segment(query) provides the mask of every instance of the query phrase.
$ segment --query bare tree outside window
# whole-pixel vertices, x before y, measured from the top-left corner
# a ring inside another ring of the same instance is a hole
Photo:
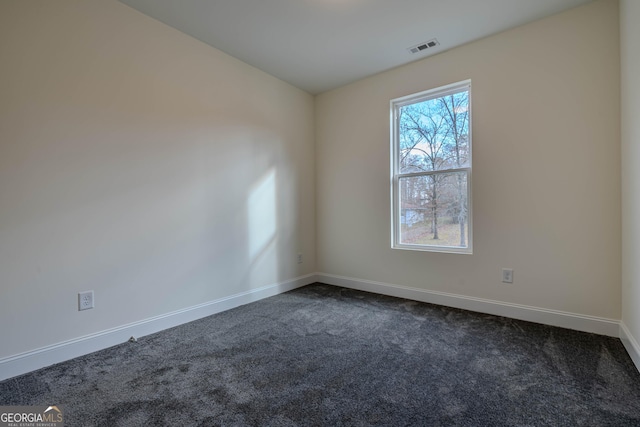
[[[441,248],[462,252],[470,252],[470,182],[471,160],[470,95],[470,82],[464,82],[392,101],[393,201],[393,247],[437,250]]]

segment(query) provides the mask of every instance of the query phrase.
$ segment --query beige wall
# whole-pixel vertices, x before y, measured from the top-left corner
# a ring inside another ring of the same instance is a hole
[[[639,229],[632,221],[640,215],[640,189],[635,188],[640,129],[631,122],[638,114],[638,57],[628,40],[637,39],[638,2],[622,0],[623,235],[621,239],[619,45],[617,0],[602,0],[319,95],[315,100],[309,95],[112,0],[94,2],[68,1],[0,2],[0,325],[0,358],[90,334],[307,274],[314,271],[615,319],[621,318],[640,342],[640,271],[637,266]],[[458,255],[391,250],[389,230],[389,99],[469,78],[473,81],[474,122],[474,255]],[[90,289],[96,292],[96,309],[78,313],[77,292]],[[515,268],[515,284],[500,284],[501,267]],[[303,252],[305,263],[296,264],[296,253]]]
[[[151,19],[114,0],[104,1],[4,1],[0,3],[0,310],[0,358],[115,327],[315,272],[314,116],[312,96]],[[77,291],[95,290],[96,309],[77,312]],[[303,252],[306,262],[297,265],[296,253]]]
[[[622,104],[622,238],[623,245],[622,268],[622,296],[623,306],[622,321],[636,342],[640,344],[640,225],[638,221],[640,217],[640,81],[640,52],[638,48],[640,37],[640,3],[636,0],[622,0],[620,4],[621,48],[622,78],[621,82]]]
[[[621,246],[619,46],[618,1],[604,0],[583,6],[351,84],[316,97],[317,214],[318,270],[325,273],[613,319],[621,318],[620,269]],[[466,255],[406,251],[390,249],[389,168],[389,99],[467,79],[472,79],[474,160],[473,185],[474,255]],[[500,283],[500,268],[514,268],[514,285]]]

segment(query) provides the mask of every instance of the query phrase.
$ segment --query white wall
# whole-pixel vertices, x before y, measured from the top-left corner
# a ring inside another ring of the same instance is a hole
[[[621,246],[619,46],[618,3],[614,0],[603,0],[544,19],[357,82],[316,97],[317,210],[318,270],[328,274],[537,307],[611,319],[621,319],[620,267]],[[464,255],[392,250],[390,246],[389,171],[389,99],[471,78],[472,82],[474,163],[473,184],[474,255]],[[514,285],[500,283],[500,268],[514,268]]]
[[[622,288],[622,321],[628,335],[625,343],[640,368],[640,302],[640,225],[637,221],[640,217],[640,81],[640,52],[638,46],[640,39],[640,3],[636,0],[621,0],[620,5],[621,52],[622,136]],[[631,349],[635,346],[635,352]]]
[[[314,97],[168,27],[116,1],[41,1],[5,1],[0,3],[0,278],[0,358],[9,356],[305,275],[315,271],[314,116]],[[95,290],[96,309],[77,312],[77,291]],[[297,265],[296,253],[303,252],[306,262]]]
[[[639,228],[633,224],[640,211],[635,168],[640,161],[637,95],[638,55],[629,40],[637,40],[638,2],[622,0],[623,209],[621,213],[619,57],[618,9],[616,0],[602,0],[319,95],[315,103],[311,96],[114,1],[87,2],[65,1],[0,2],[0,326],[0,359],[305,275],[313,271],[614,319],[622,318],[631,336],[640,339],[640,272],[637,266]],[[389,231],[389,99],[469,78],[474,82],[474,255],[456,255],[390,250]],[[78,313],[76,292],[95,289],[96,309]],[[500,267],[515,268],[514,285],[499,282]],[[296,253],[304,253],[304,264],[295,264]]]

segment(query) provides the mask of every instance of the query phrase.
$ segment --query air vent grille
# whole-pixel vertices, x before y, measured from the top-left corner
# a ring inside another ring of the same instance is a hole
[[[411,47],[407,49],[410,53],[415,54],[434,47],[440,44],[436,38],[430,40]]]

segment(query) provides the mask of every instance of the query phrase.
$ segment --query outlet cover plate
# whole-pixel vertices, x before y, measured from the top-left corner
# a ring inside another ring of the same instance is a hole
[[[502,282],[505,283],[513,283],[513,269],[507,268],[503,268],[502,271]]]
[[[86,291],[78,294],[78,310],[81,311],[90,309],[94,308],[94,292],[92,291]]]

